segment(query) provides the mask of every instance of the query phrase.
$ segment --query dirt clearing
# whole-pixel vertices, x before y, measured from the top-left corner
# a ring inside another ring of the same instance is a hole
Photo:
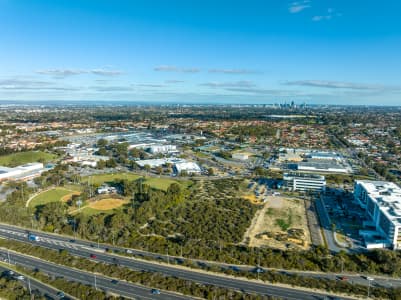
[[[300,199],[292,198],[287,198],[279,196],[268,196],[267,201],[263,206],[255,215],[250,226],[244,236],[243,242],[248,244],[252,247],[268,246],[273,248],[284,249],[292,248],[301,249],[308,249],[310,245],[310,235],[307,223],[304,201]]]
[[[120,207],[124,204],[128,203],[128,201],[119,199],[106,198],[95,202],[90,203],[88,206],[93,209],[100,210],[109,210],[114,209]]]

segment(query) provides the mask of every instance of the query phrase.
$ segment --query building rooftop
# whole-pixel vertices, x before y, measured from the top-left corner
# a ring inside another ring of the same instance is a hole
[[[325,180],[325,176],[316,174],[305,173],[295,172],[290,172],[288,173],[284,173],[283,177],[295,177],[309,179],[314,179]]]
[[[356,183],[362,185],[371,198],[376,202],[380,210],[392,221],[397,223],[401,226],[401,188],[397,185],[395,183],[384,181],[357,180]]]

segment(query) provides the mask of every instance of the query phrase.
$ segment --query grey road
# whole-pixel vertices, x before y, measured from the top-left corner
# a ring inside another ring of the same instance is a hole
[[[117,283],[113,283],[111,279],[104,276],[96,275],[93,273],[85,272],[55,264],[46,261],[10,251],[9,253],[11,262],[12,264],[16,264],[33,269],[37,268],[42,272],[58,277],[62,277],[65,279],[91,285],[101,290],[117,294],[125,297],[137,299],[161,299],[159,298],[175,300],[192,299],[190,297],[162,291],[160,295],[151,295],[150,288],[122,281],[118,281]],[[6,250],[0,249],[0,253],[4,256],[8,255]]]
[[[330,218],[329,217],[322,201],[320,198],[317,198],[315,204],[316,209],[319,217],[320,222],[328,248],[332,251],[334,252],[338,252],[341,250],[348,252],[348,248],[340,248],[336,243],[334,239],[333,232],[331,226]]]
[[[28,289],[29,289],[29,285],[32,292],[32,293],[36,290],[47,299],[59,299],[58,295],[57,297],[58,290],[42,283],[39,281],[30,278],[28,282],[28,278],[23,279],[25,280],[20,280],[21,283]],[[0,273],[2,273],[6,271],[10,271],[12,269],[5,268],[7,267],[0,266]],[[16,275],[23,275],[13,270],[12,270],[15,274]],[[71,299],[72,298],[66,297],[62,299],[67,300]]]
[[[288,299],[322,299],[330,294],[307,291],[300,289],[290,288],[250,281],[237,278],[232,278],[211,273],[202,272],[186,268],[182,268],[171,265],[161,264],[148,261],[134,259],[102,252],[98,251],[96,243],[91,247],[93,243],[77,240],[71,243],[68,238],[42,233],[37,233],[41,241],[33,242],[28,240],[26,230],[22,229],[17,229],[15,227],[0,225],[0,236],[17,240],[27,243],[34,244],[52,249],[64,249],[68,250],[70,254],[87,258],[92,254],[96,254],[96,260],[102,262],[110,264],[116,263],[116,258],[119,265],[135,270],[142,270],[161,273],[169,276],[173,276],[207,285],[212,285],[241,291],[247,293],[254,293],[262,295],[268,295]]]

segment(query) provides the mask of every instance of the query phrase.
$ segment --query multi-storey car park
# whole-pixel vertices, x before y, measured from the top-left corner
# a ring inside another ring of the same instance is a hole
[[[380,181],[356,180],[354,188],[354,197],[366,214],[367,220],[364,224],[366,229],[360,230],[360,234],[364,237],[365,243],[367,248],[381,248],[388,247],[394,249],[401,249],[401,188],[392,182]]]

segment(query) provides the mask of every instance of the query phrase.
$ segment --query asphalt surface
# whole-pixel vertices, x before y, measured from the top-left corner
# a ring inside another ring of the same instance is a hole
[[[330,219],[324,206],[321,199],[317,198],[315,202],[315,206],[318,214],[319,216],[320,223],[326,240],[327,246],[330,250],[334,252],[338,252],[341,250],[343,250],[347,252],[350,251],[346,248],[340,248],[335,242],[331,225]]]
[[[18,273],[18,272],[2,266],[0,266],[0,273],[2,273],[6,271],[10,271],[10,270],[14,272],[15,276],[19,275],[23,275],[26,279],[17,281],[21,282],[28,290],[30,285],[32,294],[36,290],[47,299],[51,300],[52,299],[59,299],[58,295],[57,297],[58,290],[42,283],[39,281],[30,278],[28,284],[28,279],[22,274]],[[67,300],[71,299],[72,298],[66,297],[62,299]]]
[[[113,284],[112,279],[92,273],[81,271],[60,265],[54,264],[46,261],[10,251],[10,259],[12,264],[17,264],[32,269],[36,268],[43,272],[56,277],[62,277],[67,280],[74,281],[94,286],[96,281],[96,288],[105,291],[114,293],[125,297],[139,299],[168,299],[175,300],[192,299],[188,296],[184,296],[168,292],[161,291],[161,295],[153,295],[150,288],[122,281],[119,281]],[[0,249],[0,253],[4,257],[8,256],[7,251]]]
[[[68,249],[71,254],[86,257],[99,251],[104,251],[105,247],[117,252],[126,252],[125,248],[111,246],[107,245],[99,244],[99,249],[97,243],[83,240],[76,240],[72,243],[71,238],[54,234],[47,234],[49,233],[34,231],[43,239],[39,242],[30,242],[52,249]],[[330,273],[302,271],[271,269],[280,272],[290,274],[296,274],[302,276],[316,278],[324,278],[333,280],[337,280],[341,277],[347,277],[350,283],[368,286],[369,282],[365,277],[358,274],[336,273]],[[164,255],[140,250],[130,249],[132,253],[139,256],[152,258],[153,262],[146,262],[152,266],[160,266],[160,264],[154,262],[157,260],[165,263],[168,261],[172,262],[172,268],[179,261],[187,260],[185,258],[168,256]],[[0,236],[16,239],[23,242],[28,243],[27,236],[27,229],[4,224],[0,224]],[[373,276],[367,275],[375,278],[373,285],[387,288],[392,287],[401,287],[401,279],[397,279],[383,276]],[[199,266],[220,266],[223,270],[234,266],[226,264],[193,259],[193,262],[198,263]],[[235,267],[243,271],[250,271],[255,269],[255,266],[235,265]],[[126,256],[117,255],[108,255],[109,262],[116,257],[119,259],[128,259]],[[84,253],[77,253],[72,251],[74,248],[87,251]],[[148,270],[146,265],[136,269],[140,270]],[[334,242],[333,234],[331,234],[333,244]],[[156,271],[164,273],[162,269]],[[129,259],[129,263],[133,261],[133,259]]]
[[[134,270],[142,270],[161,273],[169,276],[173,276],[196,282],[201,284],[218,286],[240,291],[246,293],[252,293],[273,296],[288,299],[323,299],[331,294],[329,294],[307,291],[300,289],[290,288],[274,285],[221,276],[215,274],[182,268],[171,265],[162,264],[114,255],[107,253],[101,252],[101,248],[97,249],[97,244],[79,240],[72,242],[67,238],[61,236],[51,235],[44,233],[38,233],[37,235],[41,240],[36,242],[28,240],[26,230],[17,228],[12,226],[0,225],[0,236],[53,249],[66,249],[70,254],[87,258],[92,254],[97,255],[94,260],[110,264],[118,263],[121,266],[127,267]],[[348,299],[342,298],[336,297],[339,299]]]

